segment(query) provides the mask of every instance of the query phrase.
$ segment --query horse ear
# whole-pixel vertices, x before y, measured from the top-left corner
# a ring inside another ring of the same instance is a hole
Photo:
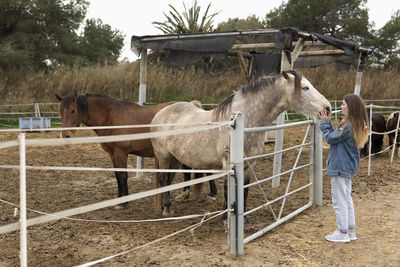
[[[291,79],[290,78],[287,72],[286,71],[282,71],[282,73],[283,77],[287,80]]]
[[[63,97],[59,95],[56,93],[55,92],[55,97],[61,102],[63,98]]]
[[[74,93],[72,97],[74,102],[76,103],[77,102],[77,98],[78,96],[76,91],[74,91]]]

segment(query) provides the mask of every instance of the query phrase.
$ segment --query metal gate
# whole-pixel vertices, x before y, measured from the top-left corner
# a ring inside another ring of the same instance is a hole
[[[228,240],[230,252],[236,256],[244,254],[244,245],[290,219],[313,205],[322,206],[322,137],[319,127],[319,120],[309,120],[276,126],[249,128],[244,128],[244,116],[239,114],[234,117],[236,121],[231,129],[230,150],[230,164],[234,174],[228,176],[228,219],[229,235]],[[248,157],[244,156],[244,133],[272,131],[293,127],[308,125],[302,144],[270,153]],[[248,161],[281,153],[288,151],[293,149],[299,149],[293,168],[275,175],[259,180]],[[262,191],[265,203],[248,211],[244,212],[244,189],[253,186],[258,186],[262,183],[275,179],[286,174],[290,175],[284,194],[270,201],[264,191]],[[275,222],[249,236],[244,237],[244,216],[265,208],[268,207],[273,216]],[[305,189],[309,189],[309,200],[307,204],[284,216],[282,216],[287,197]],[[304,168],[309,168],[309,179],[308,183],[294,190],[290,191],[290,187],[294,171]],[[310,146],[310,158],[309,163],[297,166],[302,151],[305,146]],[[247,165],[255,181],[244,186],[244,168]],[[282,199],[282,203],[278,214],[277,215],[270,205]],[[306,142],[309,131],[311,131],[309,141],[310,142]]]

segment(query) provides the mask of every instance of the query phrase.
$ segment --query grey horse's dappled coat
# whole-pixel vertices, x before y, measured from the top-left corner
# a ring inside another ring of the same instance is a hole
[[[330,103],[312,86],[310,82],[294,70],[276,75],[262,77],[246,86],[224,100],[213,110],[207,111],[201,109],[190,103],[182,102],[176,103],[163,109],[154,117],[152,124],[187,124],[197,122],[205,122],[226,121],[230,119],[231,114],[239,112],[245,115],[245,128],[269,125],[281,113],[288,109],[318,117],[318,112],[324,109],[330,109]],[[177,135],[152,139],[153,148],[161,170],[167,168],[176,160],[195,169],[218,169],[227,168],[227,149],[229,145],[229,126],[225,126],[218,129],[197,132],[193,134]],[[245,134],[244,149],[246,156],[258,154],[263,151],[264,143],[264,132]],[[152,131],[158,131],[184,128],[188,126],[161,126],[152,128]],[[166,174],[159,174],[161,187],[173,181],[166,181]],[[245,172],[245,182],[249,182],[249,177]],[[169,200],[163,206],[168,209]],[[160,202],[156,207],[161,208]]]

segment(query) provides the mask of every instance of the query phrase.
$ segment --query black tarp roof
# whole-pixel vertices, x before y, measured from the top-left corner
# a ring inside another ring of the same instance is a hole
[[[309,32],[290,27],[291,28],[253,30],[199,33],[164,35],[132,36],[131,41],[131,48],[134,53],[139,56],[142,49],[150,49],[153,51],[161,50],[167,52],[167,61],[185,65],[191,64],[199,60],[204,57],[212,57],[225,56],[231,53],[232,48],[236,39],[240,37],[256,37],[270,35],[275,35],[275,47],[288,53],[292,50],[292,43],[300,37],[312,41],[325,43],[345,52],[341,55],[324,55],[305,57],[299,57],[295,62],[294,67],[303,68],[311,68],[335,62],[348,68],[351,64],[356,66],[360,51],[366,57],[369,53],[370,49],[363,48],[353,42],[341,40],[316,33]],[[280,63],[272,62],[264,59],[274,59],[280,62],[280,54],[262,53],[252,53],[250,56],[255,58],[253,65],[254,74],[267,74],[273,72],[279,72]]]

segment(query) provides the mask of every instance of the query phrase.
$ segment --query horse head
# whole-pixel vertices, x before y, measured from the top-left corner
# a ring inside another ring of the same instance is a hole
[[[59,113],[61,117],[62,127],[79,127],[83,121],[84,115],[81,108],[79,104],[77,92],[75,90],[74,94],[62,97],[55,93],[56,98],[61,102],[59,109]],[[61,132],[61,136],[64,138],[68,138],[72,136],[75,131],[73,130],[66,130]]]
[[[285,71],[281,73],[285,80],[287,88],[287,100],[289,104],[289,108],[302,113],[313,116],[318,118],[318,113],[325,108],[329,115],[331,111],[331,105],[327,99],[323,95],[319,93],[311,83],[297,71]]]

